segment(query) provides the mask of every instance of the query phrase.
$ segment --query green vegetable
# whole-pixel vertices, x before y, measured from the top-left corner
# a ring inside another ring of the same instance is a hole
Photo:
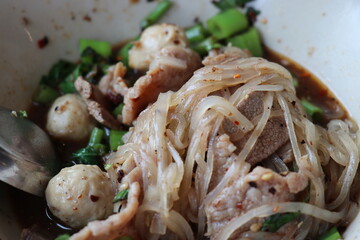
[[[111,54],[111,44],[107,42],[103,41],[94,40],[86,39],[80,39],[80,52],[82,53],[85,49],[90,48],[91,48],[97,53],[103,57],[106,58],[110,56]]]
[[[234,8],[238,6],[243,6],[247,3],[253,1],[251,0],[216,0],[211,2],[222,11],[230,8]]]
[[[122,112],[124,105],[125,104],[121,103],[112,111],[114,112],[112,112],[115,117],[122,114]]]
[[[104,134],[104,131],[101,129],[95,127],[92,131],[88,145],[89,146],[94,146],[95,144],[99,144],[101,141]]]
[[[196,44],[197,45],[192,46],[192,49],[197,52],[201,55],[203,56],[207,54],[211,49],[218,48],[222,47],[222,45],[217,42],[216,38],[212,37],[209,37],[203,41]]]
[[[123,144],[122,137],[127,133],[126,131],[110,130],[109,142],[110,146],[110,150],[115,151],[117,150],[117,147]]]
[[[248,49],[251,53],[254,56],[258,57],[262,57],[263,55],[263,51],[262,49],[260,36],[256,28],[252,27],[246,32],[236,36],[230,38],[228,42],[229,42],[234,46],[238,47],[242,49]]]
[[[336,227],[334,227],[332,228],[323,235],[321,236],[319,240],[335,240],[342,239],[342,237],[338,231]]]
[[[80,63],[84,65],[82,69],[83,71],[87,66],[89,72],[92,66],[96,64],[105,62],[105,58],[99,54],[93,49],[89,47],[87,48],[86,48],[81,52]]]
[[[207,21],[208,28],[211,34],[217,38],[219,40],[227,38],[238,32],[245,30],[248,26],[249,25],[247,17],[235,8],[231,8],[224,11],[214,16]]]
[[[162,1],[158,3],[154,9],[149,13],[147,17],[146,17],[140,22],[140,26],[142,30],[143,30],[155,23],[165,14],[167,10],[171,7],[172,3],[170,0],[162,0]]]
[[[104,168],[106,171],[110,169],[112,166],[112,164],[106,164],[105,163]]]
[[[133,240],[131,237],[127,236],[123,236],[118,239],[120,240]]]
[[[246,10],[246,15],[247,17],[252,23],[256,21],[257,14],[258,16],[260,13],[260,11],[255,9],[256,8],[250,7],[249,6]]]
[[[121,191],[114,197],[113,202],[114,203],[127,199],[129,191],[129,189],[126,189]]]
[[[296,88],[299,86],[299,82],[297,78],[293,76],[292,77],[293,86]]]
[[[304,99],[300,101],[301,102],[304,108],[307,113],[311,118],[314,122],[317,122],[322,116],[324,112],[324,110],[315,105],[308,101]]]
[[[262,226],[261,231],[276,232],[279,228],[288,223],[292,221],[298,216],[301,214],[299,213],[286,213],[284,214],[275,214],[267,218],[264,222]]]
[[[97,158],[100,157],[104,156],[107,153],[108,149],[106,145],[98,143],[99,144],[95,144],[92,146],[88,146],[79,150],[72,155],[76,162],[79,164],[97,165],[98,163]]]
[[[69,75],[63,82],[58,85],[60,86],[58,86],[60,90],[63,94],[74,93],[76,92],[76,89],[74,85],[74,81],[76,80],[78,76],[75,78],[76,75],[75,74],[73,75]]]
[[[59,95],[59,94],[56,90],[49,86],[44,84],[40,84],[34,96],[33,100],[38,103],[44,104],[48,104],[54,101]]]
[[[130,42],[126,44],[119,50],[118,55],[118,56],[123,64],[128,67],[129,65],[129,51],[133,46],[133,41]]]
[[[58,236],[53,240],[68,240],[70,237],[70,235],[68,234],[63,234]]]
[[[195,43],[203,40],[207,37],[208,33],[206,29],[204,27],[202,23],[198,23],[192,27],[189,28],[185,30],[186,36],[187,38],[190,43]]]
[[[20,118],[28,118],[28,114],[27,114],[26,110],[21,110],[17,111],[17,116]]]
[[[40,84],[44,84],[49,86],[51,87],[55,87],[66,78],[66,76],[70,74],[75,68],[75,64],[63,60],[59,60],[58,62],[53,65],[48,74],[48,75],[42,77],[40,83]]]

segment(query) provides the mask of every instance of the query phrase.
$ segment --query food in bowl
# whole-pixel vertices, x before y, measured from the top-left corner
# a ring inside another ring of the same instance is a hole
[[[87,105],[89,124],[96,120],[98,125],[92,132],[87,146],[74,153],[72,160],[78,165],[66,167],[62,171],[75,171],[75,177],[61,178],[65,182],[74,180],[89,164],[99,165],[95,173],[81,176],[78,181],[90,181],[86,186],[98,186],[91,183],[94,176],[106,174],[99,169],[106,170],[114,193],[110,205],[113,209],[112,214],[86,216],[78,214],[84,198],[88,198],[85,207],[99,204],[103,197],[88,191],[72,193],[71,185],[63,188],[63,199],[68,200],[74,213],[70,221],[55,201],[50,201],[54,185],[50,184],[47,190],[49,210],[58,218],[77,232],[70,237],[76,239],[109,239],[118,237],[188,239],[205,236],[214,239],[240,238],[269,239],[317,237],[325,233],[335,237],[338,233],[333,226],[342,224],[341,220],[352,215],[355,205],[353,196],[356,192],[355,180],[358,161],[358,128],[338,107],[320,108],[310,102],[317,94],[322,93],[323,99],[315,98],[325,106],[337,103],[320,88],[311,95],[296,96],[296,89],[317,86],[314,82],[301,81],[297,84],[289,72],[279,65],[250,55],[261,54],[258,44],[252,45],[246,45],[250,36],[252,44],[257,40],[256,29],[243,27],[228,36],[215,27],[214,35],[190,46],[184,30],[174,25],[163,24],[148,27],[130,49],[126,44],[120,52],[125,54],[120,61],[108,68],[106,59],[109,51],[104,43],[85,41],[81,42],[91,48],[84,48],[81,63],[65,73],[66,79],[59,78],[54,87],[49,85],[53,78],[45,78],[35,100],[52,105],[47,121],[54,114],[67,114],[69,100],[63,104],[53,103],[59,92],[70,94],[78,92],[83,105]],[[127,64],[139,72],[129,71],[131,76],[142,75],[132,86],[127,75]],[[230,46],[223,46],[216,39],[227,39],[235,46],[237,42],[246,51]],[[237,10],[228,9],[216,16],[241,16]],[[71,130],[68,136],[60,137],[66,141],[73,140]],[[299,77],[309,80],[309,74],[305,72]],[[91,131],[80,131],[89,137]],[[87,217],[88,221],[81,219],[72,220],[79,217]],[[206,55],[202,62],[198,54]],[[158,33],[146,35],[151,30]],[[246,31],[233,37],[239,31]],[[106,159],[105,164],[98,159]],[[93,190],[106,190],[101,187]],[[163,40],[170,35],[169,40]]]

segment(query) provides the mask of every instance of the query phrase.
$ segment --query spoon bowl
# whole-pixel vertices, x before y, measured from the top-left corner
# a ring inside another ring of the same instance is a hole
[[[55,152],[50,139],[42,129],[27,119],[19,116],[13,111],[0,107],[0,180],[29,193],[39,196],[43,196],[45,189],[50,178],[56,174],[59,169],[59,164],[56,158]]]

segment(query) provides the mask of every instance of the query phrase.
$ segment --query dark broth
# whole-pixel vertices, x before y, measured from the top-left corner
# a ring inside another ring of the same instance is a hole
[[[53,217],[48,209],[47,210],[45,199],[37,197],[31,195],[8,186],[8,197],[10,197],[13,209],[21,225],[25,228],[30,228],[35,225],[37,229],[41,229],[39,234],[47,238],[53,238],[60,234],[69,233],[74,233],[74,229],[68,228]],[[287,68],[299,81],[299,85],[297,88],[297,96],[301,99],[305,98],[325,110],[327,116],[331,116],[332,113],[337,112],[341,109],[343,113],[339,118],[344,119],[348,116],[345,110],[338,100],[334,96],[317,78],[304,68],[298,64],[290,60],[285,57],[266,49],[265,53],[265,58],[269,60],[280,64]],[[85,146],[87,142],[70,142],[60,141],[53,139],[54,145],[58,154],[59,158],[65,161],[71,161],[71,154],[75,151]],[[29,118],[44,129],[48,108],[37,104],[32,104],[29,110]],[[325,126],[330,119],[325,117],[320,120],[319,124]],[[139,73],[129,73],[131,79],[137,79]]]

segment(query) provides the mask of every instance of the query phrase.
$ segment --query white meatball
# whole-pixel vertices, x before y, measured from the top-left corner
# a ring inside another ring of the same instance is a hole
[[[113,211],[113,206],[112,201],[114,197],[114,193],[109,178],[102,172],[98,166],[90,165],[76,165],[74,166],[62,169],[57,175],[52,178],[48,184],[46,191],[46,198],[49,208],[53,214],[65,223],[74,228],[80,228],[84,226],[90,221],[103,219],[109,216]]]
[[[94,127],[94,121],[89,115],[86,103],[82,99],[79,95],[75,94],[67,94],[56,99],[52,105],[48,113],[47,119],[47,123],[46,128],[49,134],[57,138],[61,138],[71,140],[82,140],[88,137]]]
[[[157,24],[159,25],[154,25],[148,28],[143,32],[139,41],[135,42],[133,47],[129,52],[129,63],[130,67],[140,70],[147,70],[150,64],[153,59],[153,54],[161,49],[166,46],[173,45],[187,47],[188,45],[187,39],[185,33],[183,29],[175,25],[169,24]]]

